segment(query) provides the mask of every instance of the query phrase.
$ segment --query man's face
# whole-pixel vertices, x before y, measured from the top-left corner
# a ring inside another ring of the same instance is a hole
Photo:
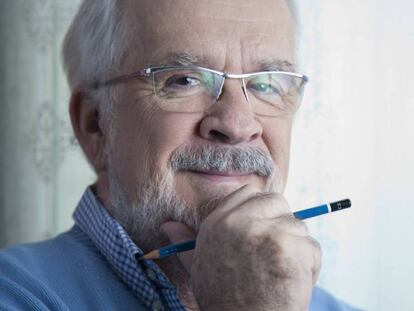
[[[234,170],[218,174],[183,170],[171,170],[170,156],[184,148],[210,147],[214,148],[262,150],[273,162],[275,171],[272,180],[283,186],[287,179],[292,115],[277,117],[267,117],[256,115],[244,96],[238,80],[226,80],[223,93],[218,102],[205,112],[189,113],[168,112],[159,108],[151,89],[144,87],[137,81],[117,86],[118,99],[114,110],[116,117],[113,124],[115,133],[110,150],[110,169],[130,202],[137,202],[150,181],[167,177],[177,198],[188,205],[194,207],[210,199],[224,196],[247,184],[254,184],[265,190],[271,178],[252,173],[243,175]],[[140,1],[138,6],[135,0],[126,1],[131,27],[135,34],[122,67],[122,74],[130,73],[140,69],[173,61],[177,55],[185,54],[197,59],[199,64],[205,67],[229,73],[247,73],[272,69],[264,65],[274,62],[293,62],[294,46],[293,19],[284,0],[259,0],[254,2],[246,0],[174,0]]]

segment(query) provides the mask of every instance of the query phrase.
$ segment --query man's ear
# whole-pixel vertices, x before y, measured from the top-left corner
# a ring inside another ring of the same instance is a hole
[[[103,171],[106,170],[105,155],[105,145],[106,141],[104,133],[101,128],[100,116],[98,106],[99,103],[95,102],[87,93],[76,88],[72,93],[69,110],[72,126],[76,137],[86,156],[98,175]]]

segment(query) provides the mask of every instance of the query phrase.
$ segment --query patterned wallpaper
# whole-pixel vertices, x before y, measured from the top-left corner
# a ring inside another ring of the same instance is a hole
[[[69,94],[62,68],[60,55],[63,36],[80,1],[54,0],[8,0],[1,3],[1,39],[4,43],[1,54],[1,94],[3,113],[1,117],[2,145],[1,163],[3,174],[1,182],[1,222],[6,222],[9,227],[1,226],[0,245],[6,245],[21,241],[37,240],[52,236],[71,225],[70,215],[84,187],[93,180],[93,175],[83,159],[78,148],[74,145],[72,133],[67,112]]]
[[[42,84],[38,85],[43,88],[42,93],[47,95],[47,88],[52,88],[52,94],[39,100],[36,105],[38,107],[33,121],[32,134],[32,150],[34,158],[34,163],[38,170],[39,178],[46,183],[51,182],[53,177],[53,172],[59,170],[59,166],[63,161],[66,150],[70,147],[71,139],[71,130],[66,118],[60,117],[56,105],[64,106],[64,102],[56,102],[59,94],[65,91],[61,76],[57,77],[56,75],[61,65],[59,59],[60,43],[77,7],[79,1],[51,0],[42,0],[36,1],[18,0],[17,10],[21,16],[25,33],[28,39],[28,43],[32,46],[30,53],[35,54],[37,61],[44,62],[49,62],[48,71],[44,74],[55,75],[50,77],[52,85]]]

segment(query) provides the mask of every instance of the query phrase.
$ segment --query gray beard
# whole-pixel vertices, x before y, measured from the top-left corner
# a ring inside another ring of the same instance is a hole
[[[108,208],[110,213],[121,225],[137,245],[145,252],[153,250],[166,245],[168,242],[163,234],[159,230],[161,224],[167,221],[175,221],[184,223],[193,229],[197,232],[203,220],[214,210],[221,200],[221,198],[213,198],[200,204],[199,206],[190,206],[178,198],[173,188],[172,171],[169,171],[165,176],[157,177],[143,185],[137,202],[131,202],[117,179],[113,174],[110,179],[110,196],[111,204]]]
[[[239,172],[250,172],[262,177],[266,177],[268,181],[264,191],[282,192],[282,185],[279,174],[275,174],[275,169],[272,161],[262,150],[255,148],[247,148],[243,149],[232,147],[198,146],[200,147],[180,147],[171,156],[167,172],[163,175],[155,169],[152,170],[153,175],[148,177],[147,182],[140,187],[135,200],[131,200],[114,171],[112,170],[113,166],[109,165],[109,182],[110,204],[107,208],[109,212],[121,225],[139,247],[145,252],[152,251],[169,243],[159,229],[161,224],[167,221],[176,221],[186,224],[197,232],[202,222],[220,203],[225,196],[220,194],[205,201],[193,206],[180,199],[174,190],[173,177],[175,172],[186,171],[212,170],[222,172],[229,170]],[[108,164],[112,162],[108,153]]]

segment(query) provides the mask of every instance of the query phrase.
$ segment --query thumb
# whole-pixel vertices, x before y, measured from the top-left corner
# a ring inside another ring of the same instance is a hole
[[[194,230],[188,226],[179,222],[169,221],[164,223],[160,227],[160,231],[164,233],[171,243],[171,244],[175,244],[187,241],[196,239],[196,234]],[[187,271],[190,274],[193,255],[193,250],[177,254],[179,259]]]

